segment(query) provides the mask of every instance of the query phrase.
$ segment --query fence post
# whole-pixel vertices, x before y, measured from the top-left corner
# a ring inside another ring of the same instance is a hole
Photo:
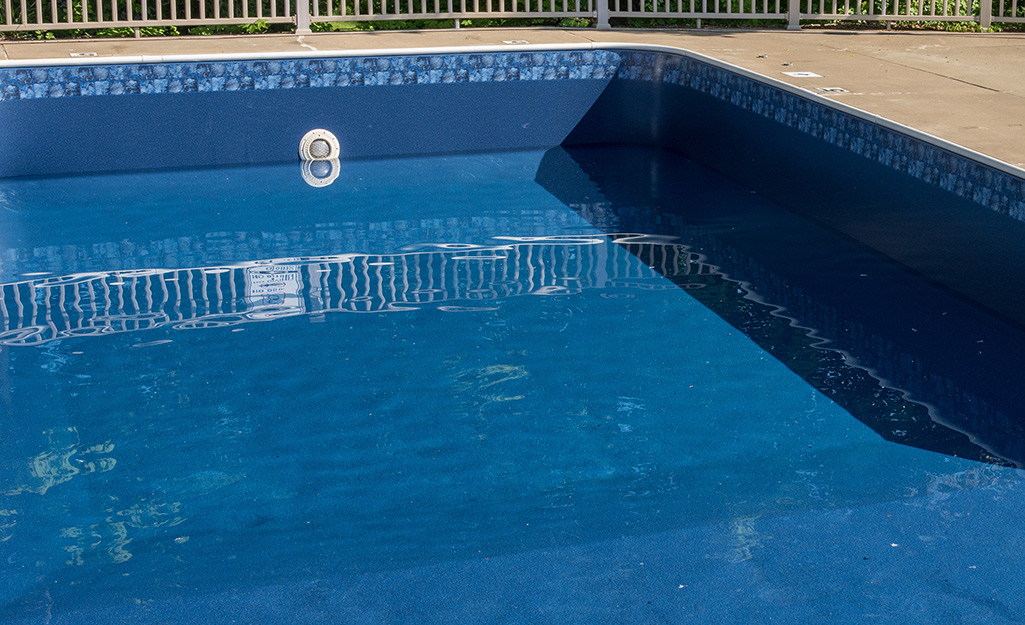
[[[800,21],[800,0],[789,0],[788,9],[788,23],[787,30],[801,30]]]
[[[605,30],[610,29],[609,16],[609,3],[613,0],[593,0],[596,2],[597,18],[596,28],[600,30]]]
[[[989,30],[991,27],[993,14],[992,13],[992,0],[980,0],[980,12],[979,21],[980,25],[983,30]]]
[[[300,35],[311,34],[310,21],[310,2],[315,0],[295,0],[296,4],[295,18],[296,30],[296,34]]]

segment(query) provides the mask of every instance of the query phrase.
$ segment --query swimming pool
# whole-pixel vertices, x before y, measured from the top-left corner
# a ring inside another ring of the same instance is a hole
[[[0,182],[3,448],[0,470],[0,614],[9,622],[865,622],[1013,622],[1022,611],[1018,518],[1023,510],[1019,298],[1022,183],[1007,170],[704,60],[666,50],[611,48],[246,60],[3,69],[2,145],[19,145]],[[310,186],[294,156],[301,134],[318,126],[338,133],[345,154],[330,185]],[[42,141],[62,129],[73,150]]]

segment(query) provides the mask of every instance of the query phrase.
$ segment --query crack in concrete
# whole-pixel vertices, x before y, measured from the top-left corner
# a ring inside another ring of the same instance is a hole
[[[921,72],[934,76],[968,85],[996,93],[1006,93],[1001,90],[946,74],[932,71],[917,67],[885,59],[879,59],[875,57],[871,57],[877,60],[892,64],[903,68]]]
[[[887,58],[874,55],[870,53],[852,51],[848,48],[837,48],[825,46],[837,52],[847,52],[872,59],[876,61],[919,72],[944,79],[950,80],[996,93],[1007,93],[999,89],[976,83],[947,74],[926,69],[917,66],[904,63]]]

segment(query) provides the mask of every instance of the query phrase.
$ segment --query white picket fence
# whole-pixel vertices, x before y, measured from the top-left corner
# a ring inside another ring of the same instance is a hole
[[[941,21],[975,22],[987,29],[994,23],[1025,23],[1025,0],[0,0],[0,31],[45,31],[75,29],[132,28],[138,35],[143,28],[169,26],[231,25],[293,23],[298,32],[309,32],[312,24],[322,22],[397,20],[455,20],[456,27],[463,20],[499,18],[584,18],[599,28],[608,28],[613,18],[656,18],[671,20],[724,20],[775,21],[786,20],[790,29],[799,29],[802,21],[936,22]]]

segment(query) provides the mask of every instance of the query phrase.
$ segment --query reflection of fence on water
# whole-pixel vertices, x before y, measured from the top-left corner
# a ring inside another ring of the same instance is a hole
[[[178,330],[239,324],[296,315],[329,312],[377,312],[407,310],[434,304],[445,310],[448,302],[471,303],[513,296],[570,294],[591,288],[665,288],[637,257],[667,276],[708,271],[695,257],[666,238],[627,234],[608,236],[498,237],[495,245],[428,244],[392,254],[351,254],[258,261],[233,266],[103,272],[50,277],[0,285],[0,345],[35,345],[59,338],[137,331],[170,325]]]

